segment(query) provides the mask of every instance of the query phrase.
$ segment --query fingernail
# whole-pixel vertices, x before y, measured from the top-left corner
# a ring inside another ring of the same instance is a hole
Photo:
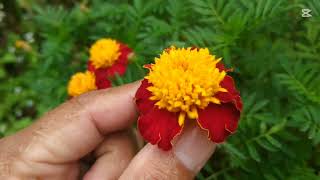
[[[215,150],[216,144],[209,140],[207,136],[207,132],[199,127],[198,127],[196,123],[192,123],[184,127],[183,133],[177,140],[173,148],[173,151],[175,155],[181,162],[186,168],[196,173],[200,171],[207,161],[211,156]]]

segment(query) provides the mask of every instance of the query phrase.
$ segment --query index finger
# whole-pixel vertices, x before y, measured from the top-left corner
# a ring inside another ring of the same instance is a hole
[[[24,153],[27,157],[39,162],[62,163],[77,160],[89,153],[98,145],[102,142],[103,136],[111,132],[123,129],[131,125],[135,119],[136,111],[134,100],[134,96],[140,82],[136,82],[119,87],[103,90],[91,92],[72,99],[61,105],[55,109],[49,112],[33,125],[25,130],[24,134],[31,134],[31,139]]]

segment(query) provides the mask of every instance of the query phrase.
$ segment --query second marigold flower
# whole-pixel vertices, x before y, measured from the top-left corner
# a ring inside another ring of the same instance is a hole
[[[90,51],[90,55],[88,63],[88,70],[94,73],[96,77],[96,85],[98,89],[102,89],[111,87],[111,82],[108,78],[114,78],[115,74],[122,75],[125,73],[128,65],[128,60],[133,56],[133,52],[127,45],[115,40],[108,38],[102,38],[97,41],[91,46]]]
[[[138,122],[138,127],[141,134],[146,140],[153,144],[157,144],[161,149],[168,150],[172,148],[171,140],[182,131],[186,120],[196,120],[201,128],[208,131],[208,135],[211,140],[218,143],[222,142],[232,133],[236,131],[240,114],[242,110],[242,103],[239,92],[235,88],[233,78],[227,74],[227,70],[221,62],[221,59],[217,59],[211,54],[207,48],[177,48],[173,47],[164,51],[159,58],[155,58],[155,63],[147,66],[150,71],[143,81],[136,94],[136,101],[140,114]]]

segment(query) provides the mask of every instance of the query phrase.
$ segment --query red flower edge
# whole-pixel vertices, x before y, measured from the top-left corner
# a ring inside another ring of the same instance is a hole
[[[169,112],[165,109],[159,109],[155,104],[156,102],[149,99],[152,94],[147,88],[153,85],[146,79],[144,79],[137,91],[135,97],[138,110],[140,114],[138,121],[138,128],[143,138],[152,144],[157,144],[160,149],[169,150],[172,148],[171,140],[182,131],[183,127],[179,126],[178,121],[178,113]],[[215,97],[221,101],[220,105],[210,103],[204,110],[198,109],[199,118],[197,120],[200,127],[208,132],[208,138],[215,143],[221,143],[231,134],[235,132],[238,126],[238,123],[242,109],[242,103],[240,95],[236,88],[232,77],[227,75],[220,83],[221,87],[225,88],[227,92],[218,92]],[[225,68],[222,63],[218,63],[217,68],[220,70],[231,71]],[[144,66],[148,68],[148,65]]]
[[[120,76],[124,74],[126,71],[128,63],[128,59],[129,55],[133,52],[128,46],[120,42],[118,42],[120,46],[120,51],[121,53],[118,59],[115,64],[110,67],[104,68],[100,68],[96,69],[92,64],[90,60],[88,62],[87,67],[88,71],[90,71],[94,73],[96,77],[96,85],[98,89],[103,89],[111,87],[111,82],[109,79],[114,77],[115,75],[116,74],[121,75]]]
[[[183,128],[179,126],[177,119],[178,117],[178,113],[173,113],[162,109],[158,109],[155,105],[149,112],[140,116],[138,120],[138,128],[144,130],[142,134],[142,135],[146,140],[152,144],[158,144],[158,146],[164,150],[170,150],[172,147],[171,141],[176,135],[180,133],[182,129]]]

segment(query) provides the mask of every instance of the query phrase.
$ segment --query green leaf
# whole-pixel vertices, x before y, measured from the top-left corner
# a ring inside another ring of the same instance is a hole
[[[272,152],[276,152],[278,150],[276,148],[267,141],[265,139],[261,138],[262,139],[258,139],[257,142],[260,146],[267,150]]]
[[[259,162],[261,161],[261,159],[256,149],[256,147],[255,147],[251,144],[246,144],[246,146],[248,150],[250,157],[256,161]]]
[[[232,154],[241,159],[246,159],[246,156],[240,151],[231,144],[229,143],[224,143],[223,146],[224,147],[227,149],[225,150]]]
[[[281,148],[281,143],[272,137],[268,135],[267,134],[266,138],[272,145],[278,148]]]
[[[283,129],[286,123],[286,122],[285,118],[282,122],[271,127],[269,131],[267,132],[270,134],[276,133],[277,132]]]

